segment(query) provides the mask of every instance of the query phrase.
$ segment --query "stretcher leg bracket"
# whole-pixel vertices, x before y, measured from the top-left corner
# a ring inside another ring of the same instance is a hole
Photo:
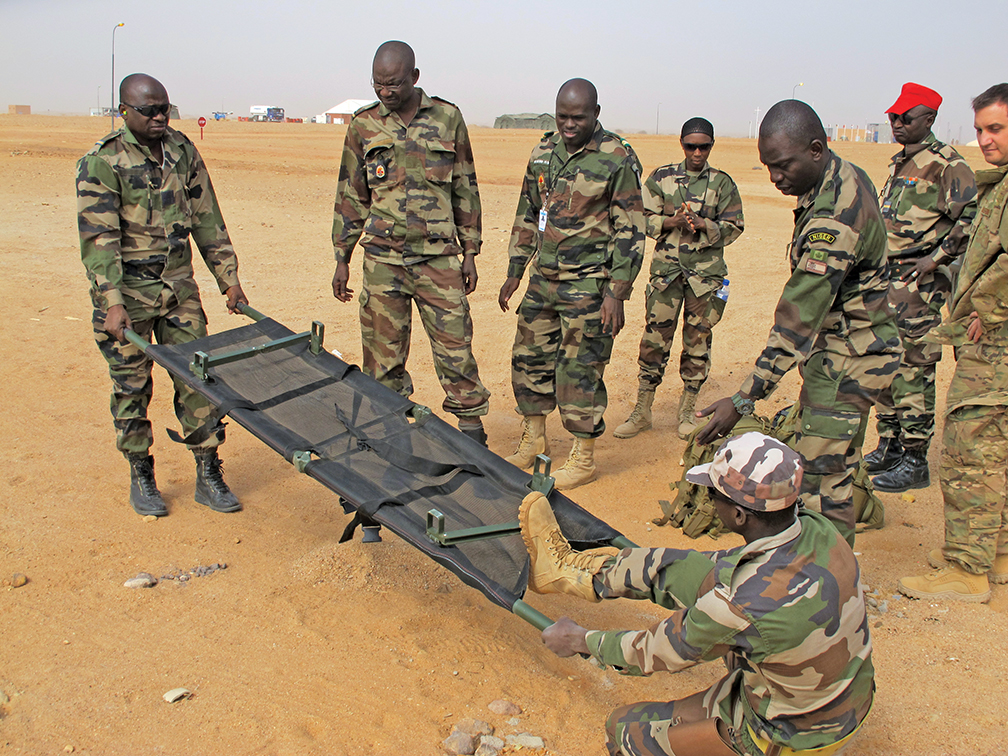
[[[316,356],[323,350],[324,326],[320,321],[313,321],[310,331],[305,332],[269,341],[265,343],[212,356],[203,351],[196,351],[190,364],[190,370],[201,380],[206,382],[209,378],[209,370],[212,366],[227,364],[248,358],[254,355],[266,353],[305,342],[309,342],[309,351]]]

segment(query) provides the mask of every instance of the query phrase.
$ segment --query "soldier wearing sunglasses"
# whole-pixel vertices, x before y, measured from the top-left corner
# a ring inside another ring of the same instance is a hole
[[[919,341],[926,332],[942,323],[941,310],[951,291],[951,277],[948,266],[965,251],[976,210],[977,189],[973,172],[955,149],[937,140],[930,131],[943,98],[936,92],[919,84],[907,83],[888,112],[894,140],[904,147],[892,159],[889,177],[879,198],[887,233],[890,274],[889,300],[895,309],[905,352],[893,383],[880,394],[876,407],[879,444],[866,458],[876,489],[895,493],[930,485],[927,452],[935,430],[936,366],[941,357],[941,345]]]
[[[111,407],[119,449],[129,461],[131,472],[130,504],[139,515],[167,516],[168,512],[154,477],[153,435],[146,411],[152,395],[151,359],[124,337],[129,328],[147,340],[165,344],[187,343],[207,334],[207,324],[192,266],[191,236],[233,312],[248,301],[238,280],[238,263],[206,168],[195,146],[185,135],[169,127],[170,102],[163,84],[142,73],[124,78],[120,86],[120,109],[125,126],[100,140],[78,163],[78,219],[82,258],[91,284],[94,335],[101,353],[108,363],[113,385]],[[195,500],[219,512],[237,512],[242,506],[224,481],[217,446],[224,442],[223,424],[208,425],[211,408],[202,397],[175,378],[175,410],[186,436],[182,440],[195,455],[197,466]]]
[[[714,142],[714,127],[708,120],[696,116],[682,126],[680,142],[685,158],[682,162],[658,167],[644,185],[643,198],[648,235],[657,240],[646,293],[647,320],[639,351],[639,384],[637,402],[628,420],[613,431],[616,438],[630,438],[652,427],[652,403],[669,359],[679,317],[683,312],[682,347],[679,369],[684,385],[678,409],[678,433],[683,439],[695,429],[695,400],[710,371],[712,330],[724,313],[728,291],[724,247],[736,240],[744,229],[742,202],[737,187],[729,175],[710,166],[708,161]]]

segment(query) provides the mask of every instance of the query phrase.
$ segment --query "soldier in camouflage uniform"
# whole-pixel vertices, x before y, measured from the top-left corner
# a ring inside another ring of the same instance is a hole
[[[137,514],[163,516],[168,514],[154,477],[154,460],[149,451],[154,439],[146,412],[152,395],[152,360],[123,336],[128,328],[147,340],[165,344],[187,343],[207,335],[206,322],[192,265],[191,235],[233,313],[248,301],[238,280],[238,264],[206,167],[193,143],[183,134],[168,127],[169,100],[164,86],[149,76],[137,74],[126,77],[120,85],[120,110],[125,126],[100,140],[78,163],[77,191],[79,232],[82,258],[91,284],[94,335],[99,348],[108,363],[113,384],[111,409],[117,431],[117,447],[127,458],[131,467],[130,502]],[[235,512],[242,507],[224,481],[216,447],[225,440],[223,426],[203,428],[212,412],[206,400],[175,377],[175,410],[197,462],[196,501],[220,512]]]
[[[976,186],[972,170],[953,148],[935,139],[930,130],[942,100],[936,91],[908,82],[888,112],[895,141],[905,146],[892,158],[891,174],[879,197],[888,237],[890,276],[889,302],[894,306],[905,353],[891,385],[882,391],[876,405],[879,448],[865,456],[869,473],[882,473],[873,480],[876,489],[893,493],[930,485],[927,455],[934,428],[936,363],[941,359],[941,346],[920,341],[923,334],[941,323],[941,310],[951,290],[949,264],[958,259],[965,248],[976,208]]]
[[[802,505],[821,511],[853,546],[856,516],[853,501],[853,480],[859,464],[868,413],[880,390],[890,383],[903,353],[899,335],[887,298],[889,284],[885,229],[878,206],[876,190],[863,170],[838,157],[826,147],[826,135],[816,113],[807,104],[787,99],[770,109],[760,127],[759,142],[760,160],[768,167],[770,178],[781,193],[798,197],[789,256],[792,273],[782,292],[768,341],[751,374],[733,397],[721,399],[697,415],[713,415],[708,425],[697,433],[699,443],[708,443],[728,433],[742,415],[753,412],[753,401],[769,396],[785,373],[798,364],[803,380],[799,401],[802,409],[793,448],[801,455],[805,471],[802,483]]]
[[[558,404],[563,425],[575,438],[565,466],[554,473],[556,488],[569,489],[595,480],[594,443],[605,430],[603,415],[608,401],[602,374],[610,358],[614,339],[624,324],[623,302],[629,298],[643,259],[645,237],[640,182],[640,165],[629,143],[599,125],[596,87],[584,79],[571,79],[560,88],[556,102],[557,132],[547,132],[530,156],[510,241],[508,274],[499,294],[499,304],[503,312],[531,261],[530,282],[518,310],[518,324],[512,355],[512,381],[518,413],[523,416],[523,432],[516,451],[507,460],[524,469],[530,468],[537,453],[549,453],[545,432],[546,417]]]
[[[446,394],[442,409],[459,417],[459,429],[485,446],[487,438],[480,418],[488,412],[490,394],[481,381],[472,348],[472,324],[467,296],[477,288],[476,256],[481,247],[481,208],[470,141],[460,110],[448,101],[431,97],[415,85],[419,77],[412,49],[403,42],[389,41],[380,46],[374,58],[372,83],[379,101],[356,112],[346,132],[335,205],[332,237],[337,261],[332,290],[338,300],[349,303],[354,291],[348,287],[350,254],[359,241],[364,253],[363,290],[359,298],[364,372],[408,398],[414,389],[407,367],[414,301],[431,344],[436,373]]]
[[[709,375],[712,329],[721,319],[727,302],[728,288],[724,247],[736,240],[744,229],[741,197],[731,177],[707,164],[714,141],[714,126],[704,118],[692,118],[682,126],[680,142],[686,158],[680,164],[657,167],[644,184],[643,199],[648,235],[657,240],[646,297],[647,324],[639,347],[639,384],[637,402],[628,420],[613,431],[616,438],[630,438],[652,427],[652,406],[656,389],[661,383],[670,354],[680,312],[683,316],[682,352],[680,359],[680,375],[685,386],[678,407],[679,436],[685,439],[695,428],[695,402],[700,389]]]
[[[990,583],[1008,583],[1008,82],[987,89],[973,101],[978,142],[987,162],[996,167],[976,173],[980,204],[950,306],[950,320],[930,333],[927,339],[955,346],[957,365],[948,391],[939,476],[944,500],[945,520],[945,546],[929,553],[929,563],[940,571],[930,575],[904,578],[898,582],[901,593],[920,599],[948,598],[969,601],[986,601],[990,595]]]
[[[715,553],[665,548],[630,548],[611,556],[597,551],[574,552],[560,531],[547,499],[538,492],[527,495],[518,512],[523,537],[531,557],[529,588],[540,593],[565,593],[593,601],[618,598],[649,600],[673,613],[646,631],[591,631],[564,617],[543,631],[543,641],[558,655],[588,654],[630,676],[683,670],[705,661],[724,659],[729,673],[707,690],[670,702],[645,702],[618,708],[606,722],[608,753],[634,755],[718,756],[808,753],[829,756],[848,744],[871,708],[874,692],[872,649],[856,557],[832,525],[818,513],[796,508],[802,474],[800,457],[783,443],[759,433],[747,433],[725,441],[710,463],[690,468],[686,480],[707,487],[720,517],[728,529],[743,536],[746,545]]]

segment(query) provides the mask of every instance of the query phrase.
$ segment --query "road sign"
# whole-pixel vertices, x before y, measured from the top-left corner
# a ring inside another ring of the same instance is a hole
[[[201,116],[198,120],[198,124],[201,130],[201,141],[203,138],[203,129],[207,123],[206,118]]]

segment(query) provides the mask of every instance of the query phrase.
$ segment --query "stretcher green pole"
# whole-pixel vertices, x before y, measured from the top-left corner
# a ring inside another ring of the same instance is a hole
[[[137,334],[131,329],[128,328],[124,330],[125,338],[144,352],[151,344]],[[266,318],[267,316],[246,304],[239,303],[237,308],[240,312],[256,322],[260,321]]]
[[[512,607],[512,612],[541,631],[554,624],[554,621],[529,605],[519,598]]]

